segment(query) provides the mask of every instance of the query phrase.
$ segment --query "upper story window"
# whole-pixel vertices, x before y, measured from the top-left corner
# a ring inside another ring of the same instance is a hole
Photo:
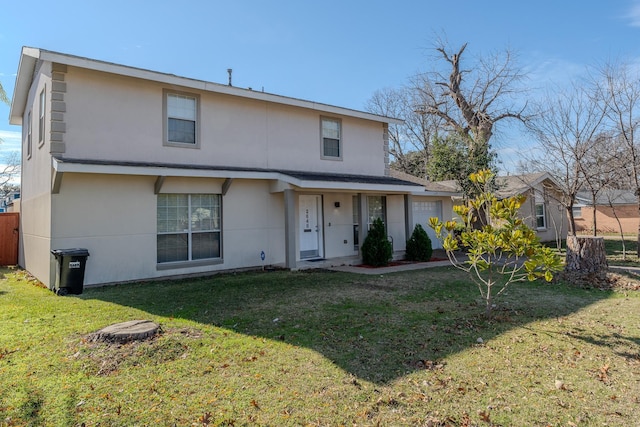
[[[341,122],[339,119],[323,118],[321,120],[321,125],[322,159],[342,159],[342,150],[341,127]]]
[[[194,95],[179,93],[165,91],[164,105],[165,117],[165,143],[170,144],[183,144],[189,146],[198,146],[198,97]]]
[[[32,154],[32,115],[30,111],[27,116],[27,129],[26,148],[27,158],[30,158]]]
[[[39,145],[42,145],[44,143],[45,123],[46,96],[45,89],[43,89],[40,94],[39,102],[39,112],[38,133],[38,137]]]

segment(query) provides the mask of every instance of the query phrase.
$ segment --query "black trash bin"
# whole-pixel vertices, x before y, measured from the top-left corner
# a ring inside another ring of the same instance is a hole
[[[88,250],[83,248],[74,248],[72,249],[57,249],[50,251],[56,258],[58,264],[58,268],[56,274],[56,278],[53,289],[55,293],[59,295],[74,294],[82,294],[86,261],[89,254]]]

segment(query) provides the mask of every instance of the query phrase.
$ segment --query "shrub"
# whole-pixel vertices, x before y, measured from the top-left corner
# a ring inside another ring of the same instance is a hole
[[[386,266],[392,258],[393,250],[391,242],[388,240],[384,224],[381,219],[377,218],[373,223],[362,245],[362,255],[364,264],[378,267],[381,266]]]
[[[410,238],[406,244],[406,260],[425,262],[430,260],[433,252],[431,239],[429,237],[427,233],[421,225],[417,223]]]

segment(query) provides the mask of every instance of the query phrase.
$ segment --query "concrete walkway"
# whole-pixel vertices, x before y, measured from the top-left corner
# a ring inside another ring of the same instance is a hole
[[[435,261],[416,263],[410,263],[384,267],[373,268],[359,266],[363,263],[359,256],[335,258],[311,261],[299,261],[297,266],[299,270],[319,268],[328,270],[345,272],[368,275],[381,275],[391,273],[446,266],[451,265],[444,250],[434,250],[432,257],[439,259],[446,259],[443,261]]]
[[[447,260],[443,261],[436,261],[416,263],[404,264],[385,267],[371,268],[373,267],[363,267],[352,265],[337,266],[328,268],[329,270],[353,273],[368,275],[381,275],[398,272],[417,270],[436,267],[449,266],[453,265]]]
[[[610,270],[617,271],[627,272],[636,275],[640,276],[640,267],[628,266],[622,266],[610,265],[609,268]]]

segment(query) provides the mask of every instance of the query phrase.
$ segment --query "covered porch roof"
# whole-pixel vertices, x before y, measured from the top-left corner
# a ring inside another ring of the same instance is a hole
[[[287,189],[300,190],[347,191],[360,192],[374,192],[390,194],[408,194],[416,192],[423,194],[428,194],[424,187],[419,184],[387,176],[379,176],[312,172],[257,168],[234,167],[213,165],[191,165],[164,163],[65,158],[61,157],[52,157],[52,167],[54,174],[52,189],[53,194],[60,192],[64,173],[82,173],[151,176],[157,177],[156,186],[156,193],[160,190],[165,177],[188,177],[225,179],[230,186],[232,179],[254,179],[271,180],[275,182],[272,188],[272,192],[281,192]]]

